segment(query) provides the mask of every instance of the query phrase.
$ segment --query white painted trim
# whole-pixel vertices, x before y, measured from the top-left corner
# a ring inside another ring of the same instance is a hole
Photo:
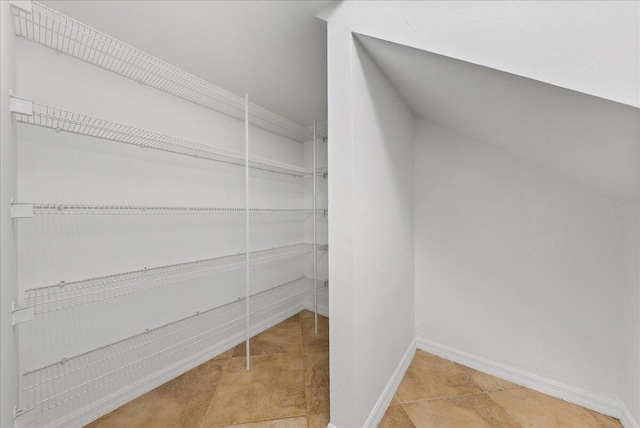
[[[245,341],[245,330],[202,351],[180,362],[155,373],[144,380],[129,385],[121,390],[87,406],[71,414],[65,416],[53,422],[47,426],[71,428],[83,426],[114,410],[132,400],[200,365],[223,352]],[[304,303],[301,302],[260,323],[251,327],[251,337],[283,321],[304,309]]]
[[[384,415],[395,393],[407,370],[413,358],[416,351],[416,339],[414,338],[407,349],[404,355],[389,381],[371,412],[364,425],[364,427],[369,427],[374,428],[378,426]]]
[[[635,420],[628,408],[622,404],[620,411],[620,421],[624,428],[640,428],[640,422]]]
[[[616,418],[621,417],[621,403],[615,400],[604,397],[546,378],[499,363],[425,339],[417,338],[416,341],[418,349],[464,365],[489,374],[549,395]],[[634,428],[639,428],[636,426],[630,425]]]

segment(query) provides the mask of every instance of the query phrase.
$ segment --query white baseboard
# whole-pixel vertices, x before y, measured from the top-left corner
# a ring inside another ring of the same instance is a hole
[[[328,304],[322,304],[324,303],[319,301],[318,304],[318,314],[322,315],[326,317],[329,317],[329,311]],[[309,302],[307,301],[306,300],[304,309],[306,309],[312,312],[314,311],[314,306],[313,302]]]
[[[318,309],[318,313],[326,317],[329,317],[329,296],[327,292],[323,290],[319,290],[317,296]],[[305,301],[305,309],[306,309],[312,312],[314,311],[314,294],[312,289],[306,296]]]
[[[374,428],[378,426],[384,415],[395,393],[407,370],[412,360],[416,350],[416,340],[414,339],[410,344],[388,383],[382,393],[364,425],[367,428]]]
[[[640,421],[636,421],[626,406],[622,405],[621,404],[620,421],[624,428],[640,428]]]
[[[81,427],[146,393],[200,365],[223,352],[236,346],[245,341],[245,333],[240,333],[232,336],[178,363],[164,369],[141,381],[129,385],[125,388],[64,417],[53,422],[48,426],[55,427]],[[305,304],[301,302],[290,307],[268,319],[251,327],[250,335],[253,336],[283,321],[304,309]]]
[[[418,349],[461,364],[489,374],[549,395],[584,407],[612,417],[621,418],[621,403],[615,400],[604,397],[530,373],[465,352],[426,339],[418,338],[416,340]],[[630,425],[630,428],[638,428],[637,425]]]

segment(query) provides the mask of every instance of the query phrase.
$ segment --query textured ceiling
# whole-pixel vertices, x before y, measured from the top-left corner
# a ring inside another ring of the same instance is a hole
[[[304,126],[310,125],[315,120],[322,123],[327,117],[327,84],[326,23],[316,18],[316,14],[332,2],[326,1],[43,1],[42,3],[146,52],[241,96],[248,92],[250,100]]]

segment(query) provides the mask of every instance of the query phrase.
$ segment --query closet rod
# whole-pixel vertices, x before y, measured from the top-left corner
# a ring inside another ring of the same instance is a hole
[[[200,159],[230,164],[244,167],[245,161],[245,154],[241,152],[159,133],[104,119],[93,116],[39,103],[26,99],[13,96],[10,99],[10,109],[14,114],[17,122],[27,125],[49,128],[58,132],[62,131],[135,146]],[[257,156],[251,156],[249,168],[298,177],[304,177],[312,174],[311,169]]]

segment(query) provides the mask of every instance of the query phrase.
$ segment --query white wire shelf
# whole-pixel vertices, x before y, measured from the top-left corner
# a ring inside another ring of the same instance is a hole
[[[244,98],[218,87],[196,76],[156,58],[65,15],[37,2],[32,2],[31,12],[12,5],[16,35],[32,41],[73,57],[162,91],[237,119],[244,120],[245,103]],[[252,103],[249,107],[249,120],[251,124],[299,142],[309,141],[312,137],[306,128]]]
[[[30,113],[14,112],[16,120],[20,123],[53,129],[57,132],[63,131],[136,146],[202,159],[244,166],[246,155],[242,152],[209,145],[130,126],[123,124],[31,101],[13,97],[13,99],[24,101],[31,104]],[[250,168],[301,177],[313,175],[312,169],[251,155],[249,159]]]
[[[117,391],[128,383],[144,379],[145,372],[175,364],[196,353],[205,351],[214,345],[243,332],[246,321],[244,298],[140,333],[80,354],[71,356],[39,368],[27,371],[21,377],[21,411],[33,410],[37,416],[91,393],[104,397]],[[302,277],[293,281],[250,296],[250,318],[260,319],[276,311],[281,311],[284,306],[302,303],[306,294],[311,290],[313,279]]]
[[[29,218],[41,215],[167,215],[204,214],[245,214],[245,208],[181,206],[139,205],[93,204],[38,203],[32,203],[12,202],[12,218]],[[249,213],[254,214],[313,214],[313,210],[307,209],[249,208]],[[326,215],[327,209],[318,209],[315,213]]]
[[[139,293],[184,284],[225,272],[242,269],[246,266],[245,252],[231,255],[151,268],[144,268],[139,270],[68,282],[62,281],[55,284],[25,290],[25,306],[14,309],[20,312],[29,308],[34,316]],[[251,267],[306,255],[313,251],[313,245],[305,243],[291,245],[251,252],[249,262]]]

